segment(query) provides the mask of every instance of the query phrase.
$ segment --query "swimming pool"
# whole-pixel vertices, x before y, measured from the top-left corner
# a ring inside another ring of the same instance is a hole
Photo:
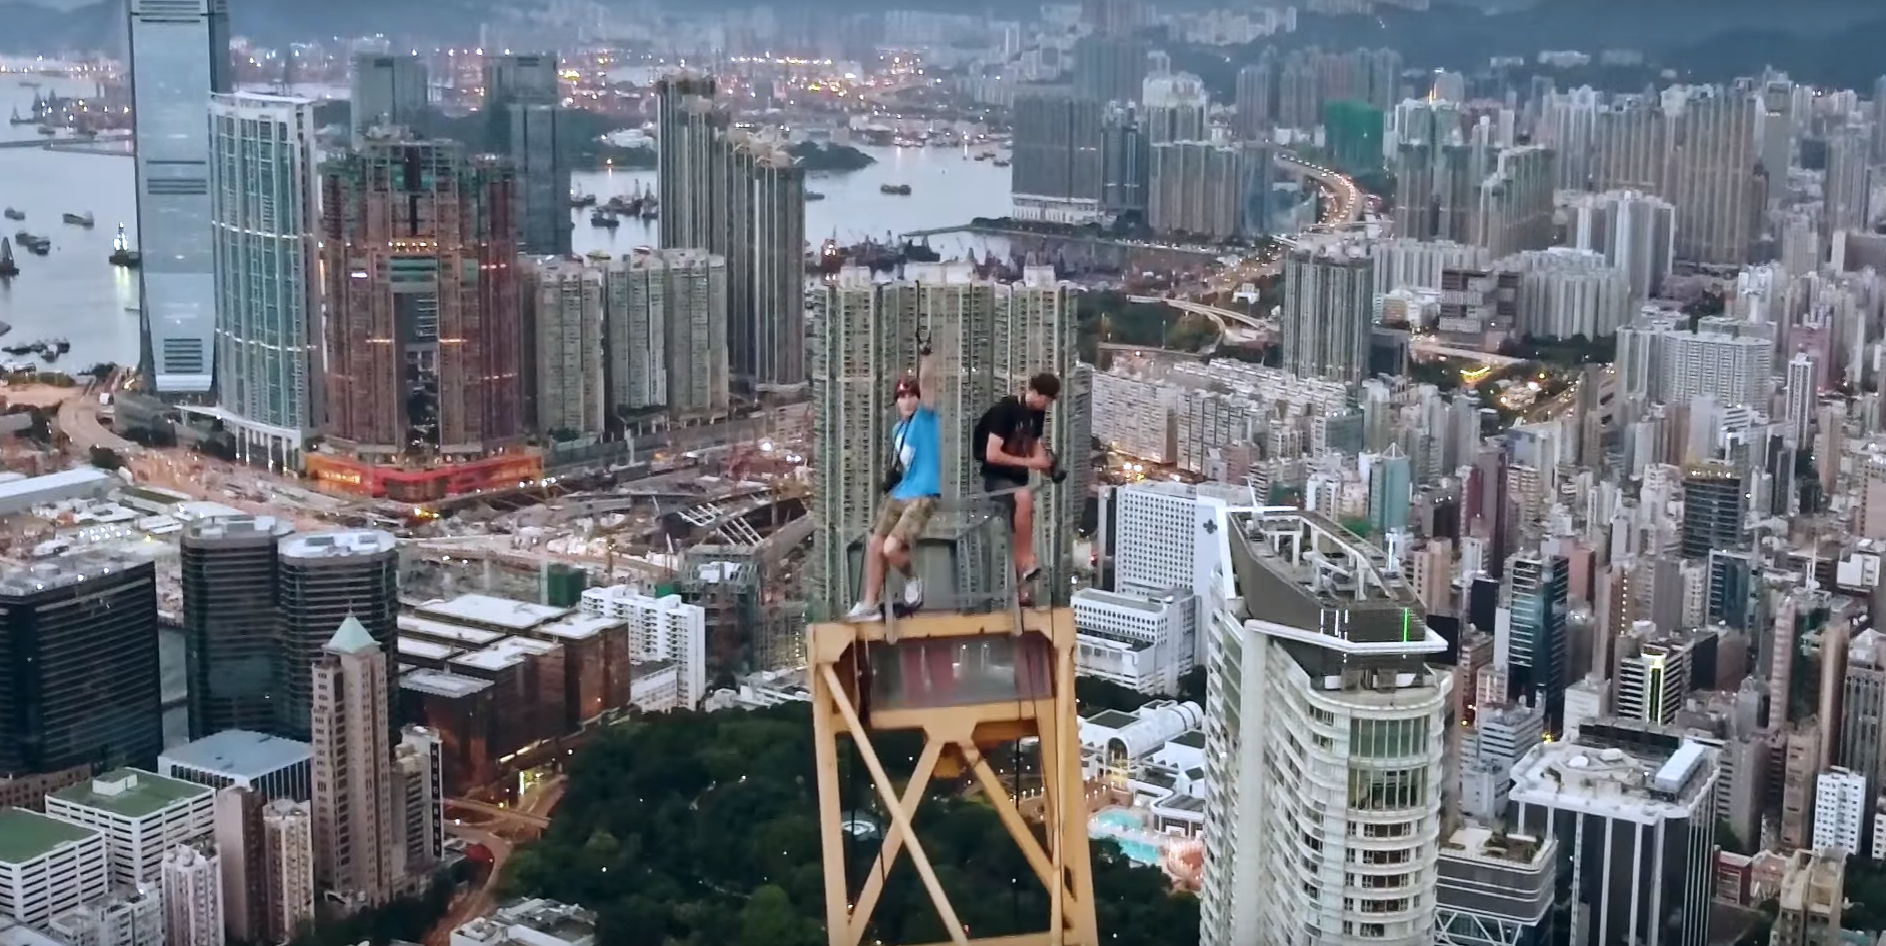
[[[1096,813],[1090,821],[1090,838],[1098,840],[1111,840],[1118,844],[1125,855],[1137,864],[1144,866],[1159,866],[1161,862],[1161,846],[1144,839],[1152,836],[1147,831],[1142,817],[1133,811],[1121,808],[1109,808]]]

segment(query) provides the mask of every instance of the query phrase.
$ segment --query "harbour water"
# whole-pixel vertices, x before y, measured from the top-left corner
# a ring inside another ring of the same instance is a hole
[[[26,221],[0,221],[2,236],[22,229],[52,238],[51,254],[40,258],[14,246],[21,275],[0,283],[0,320],[13,326],[7,345],[57,337],[70,340],[72,349],[57,365],[79,371],[101,360],[128,364],[137,360],[139,337],[137,272],[111,266],[107,260],[117,225],[124,223],[136,246],[134,168],[126,156],[50,151],[35,147],[0,147],[0,204],[25,212]],[[845,243],[964,223],[974,216],[999,216],[1009,211],[1009,170],[964,158],[960,149],[866,148],[877,163],[856,172],[810,174],[807,187],[826,196],[807,203],[807,240],[814,246],[831,236]],[[658,222],[626,220],[614,231],[592,227],[588,209],[572,209],[573,241],[578,254],[600,249],[614,254],[657,243]],[[616,170],[575,174],[574,189],[603,198],[655,190],[656,172]],[[1005,248],[1001,241],[954,234],[931,239],[931,245],[945,257]],[[35,90],[0,78],[0,114],[29,114]],[[0,143],[40,139],[34,125],[0,125]],[[41,91],[79,97],[91,91],[86,84],[46,79]],[[64,212],[94,214],[96,226],[89,231],[60,221]],[[908,197],[881,193],[884,184],[910,184]]]
[[[15,240],[14,255],[21,275],[0,282],[0,320],[14,326],[2,344],[20,344],[42,339],[66,338],[73,347],[55,365],[76,372],[100,361],[135,362],[139,338],[137,273],[108,263],[116,228],[120,222],[135,231],[135,192],[133,163],[126,156],[49,151],[35,147],[0,148],[0,205],[24,211],[25,221],[0,220],[0,235],[11,237],[21,229],[51,239],[51,252],[45,257],[29,254]],[[35,91],[9,77],[0,77],[0,115],[29,114]],[[34,125],[0,125],[0,142],[40,139]],[[45,92],[79,97],[90,92],[88,84],[43,80]],[[91,230],[61,222],[62,213],[92,213],[96,221]]]

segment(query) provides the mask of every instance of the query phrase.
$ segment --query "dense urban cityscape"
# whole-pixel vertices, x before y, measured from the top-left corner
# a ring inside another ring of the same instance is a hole
[[[109,0],[73,8],[14,3],[0,49],[0,206],[0,463],[0,946],[1826,946],[1886,943],[1886,638],[1870,613],[1886,596],[1886,81],[1875,59],[1886,11],[1833,2],[1790,23],[1733,1],[1682,15],[1594,2],[1092,0],[984,9],[499,0],[368,10],[224,0]]]

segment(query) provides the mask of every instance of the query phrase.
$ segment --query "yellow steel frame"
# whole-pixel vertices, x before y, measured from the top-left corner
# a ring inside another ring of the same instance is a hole
[[[808,628],[828,932],[831,946],[861,946],[888,873],[900,854],[907,851],[951,939],[937,946],[1098,946],[1074,689],[1075,627],[1071,608],[1045,608],[971,615],[921,613],[900,619],[894,631],[896,641],[1017,633],[1042,635],[1053,647],[1053,690],[1049,698],[933,709],[874,709],[867,730],[842,670],[854,648],[886,640],[887,628],[879,624],[818,624]],[[962,925],[911,825],[933,775],[960,769],[971,771],[1050,898],[1050,928],[1044,933],[973,939]],[[875,865],[854,902],[848,887],[838,751],[839,736],[851,736],[891,822]],[[1042,794],[1047,814],[1045,851],[980,748],[1027,736],[1038,737]],[[922,730],[926,745],[900,799],[874,748],[868,731]]]

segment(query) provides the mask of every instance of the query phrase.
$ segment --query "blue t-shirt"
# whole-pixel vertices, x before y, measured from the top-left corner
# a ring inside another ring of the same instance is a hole
[[[892,430],[892,449],[902,466],[905,474],[890,494],[892,499],[907,500],[941,496],[941,445],[940,422],[937,412],[926,406],[920,406],[912,416],[897,423]]]

